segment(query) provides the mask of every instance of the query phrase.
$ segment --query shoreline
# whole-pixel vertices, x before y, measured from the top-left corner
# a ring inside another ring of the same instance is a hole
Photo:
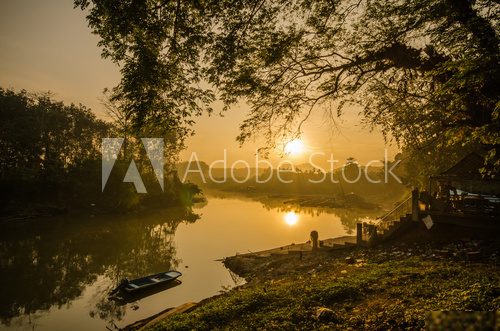
[[[399,318],[415,305],[414,301],[434,310],[466,310],[469,304],[458,295],[459,304],[451,307],[448,301],[437,301],[435,296],[445,292],[464,293],[474,284],[475,279],[482,279],[477,295],[490,298],[475,303],[475,310],[500,309],[500,287],[492,286],[500,283],[500,256],[498,239],[481,240],[472,238],[450,239],[445,242],[405,242],[409,238],[402,235],[399,239],[370,248],[348,245],[341,249],[302,250],[300,254],[296,253],[303,244],[285,246],[262,251],[226,257],[222,262],[230,270],[248,282],[225,293],[204,299],[189,312],[169,316],[153,325],[148,326],[147,330],[181,330],[198,324],[218,328],[230,327],[236,329],[243,327],[242,320],[248,320],[258,324],[262,321],[286,322],[274,315],[273,310],[281,311],[281,307],[294,306],[293,312],[302,315],[301,309],[308,311],[292,327],[302,326],[313,327],[370,328],[362,324],[361,311],[369,315],[385,309],[378,306],[377,297],[391,291],[392,285],[397,285],[398,296],[405,298],[410,302],[403,302],[390,307]],[[314,305],[306,298],[299,298],[287,293],[301,287],[306,293],[317,295],[325,287],[348,287],[345,299],[342,294],[339,302],[319,299]],[[410,325],[420,327],[427,323],[426,311],[420,310],[412,316]],[[442,276],[444,283],[436,288],[424,299],[413,290],[428,286],[433,289]],[[393,316],[384,321],[376,322],[387,326],[394,322]],[[341,316],[324,318],[322,314],[330,315],[342,311]],[[368,301],[372,308],[364,309],[360,301]],[[428,278],[427,273],[432,273],[439,269],[438,275]],[[234,314],[235,309],[246,317],[241,318]],[[496,276],[497,282],[482,278]],[[222,319],[213,317],[221,314],[230,316]],[[379,284],[380,277],[386,278],[383,286]],[[267,311],[257,307],[261,305],[269,306]],[[255,300],[262,303],[254,307]],[[275,297],[266,294],[275,293]],[[373,273],[378,275],[374,280]]]

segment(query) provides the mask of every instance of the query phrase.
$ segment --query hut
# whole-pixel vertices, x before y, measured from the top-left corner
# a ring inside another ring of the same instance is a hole
[[[470,153],[457,163],[447,170],[438,175],[429,177],[429,183],[428,196],[421,200],[425,202],[425,209],[431,215],[433,219],[453,219],[462,223],[472,221],[476,224],[483,222],[491,224],[492,220],[500,218],[500,180],[493,178],[486,178],[482,175],[481,170],[484,166],[485,162],[483,157],[476,153]]]

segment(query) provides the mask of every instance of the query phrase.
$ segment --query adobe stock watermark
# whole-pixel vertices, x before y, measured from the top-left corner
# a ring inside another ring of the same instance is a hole
[[[362,166],[355,162],[347,162],[342,165],[340,160],[334,159],[332,154],[326,161],[329,167],[322,167],[317,162],[318,157],[326,157],[327,153],[317,152],[310,154],[307,163],[309,170],[305,172],[301,171],[289,160],[282,160],[275,166],[268,160],[259,158],[258,152],[255,156],[252,168],[250,163],[244,160],[237,160],[228,166],[228,151],[224,149],[222,159],[214,161],[209,165],[208,170],[204,170],[196,152],[192,152],[186,167],[183,172],[178,174],[182,182],[186,182],[189,177],[196,173],[204,184],[208,183],[207,177],[211,183],[220,184],[231,182],[241,184],[250,182],[260,184],[270,182],[274,176],[280,183],[287,184],[291,183],[299,176],[306,176],[307,181],[314,184],[324,183],[328,181],[334,184],[339,183],[341,178],[348,183],[355,183],[362,180],[374,184],[387,183],[392,179],[402,184],[401,180],[393,171],[401,161],[389,162],[387,150],[384,150],[384,160],[372,160]],[[146,152],[162,191],[164,190],[164,142],[162,138],[140,138]],[[124,142],[124,138],[103,138],[101,147],[102,155],[102,192],[105,187],[115,163],[118,158]],[[134,160],[132,160],[122,181],[133,183],[138,193],[148,193]],[[383,176],[370,174],[370,167],[378,167],[383,169]],[[214,175],[214,169],[222,170],[222,178]],[[236,176],[237,171],[241,173],[242,169],[246,169],[245,176]],[[288,173],[298,175],[296,176],[284,175]]]
[[[269,182],[275,175],[279,182],[287,184],[292,183],[294,180],[290,178],[285,178],[284,173],[300,174],[299,173],[305,174],[289,160],[281,160],[275,168],[270,161],[264,159],[260,159],[258,153],[255,154],[255,161],[252,168],[248,162],[244,160],[237,160],[228,166],[227,156],[228,154],[226,149],[224,149],[222,159],[213,162],[208,166],[208,171],[204,171],[196,152],[192,152],[186,168],[179,176],[184,183],[188,178],[189,174],[197,174],[204,184],[208,183],[207,176],[212,183],[224,184],[230,181],[241,184],[251,181],[260,184]],[[371,160],[363,166],[356,162],[352,163],[347,162],[342,165],[340,160],[335,159],[331,153],[326,161],[329,165],[326,169],[314,162],[316,157],[326,157],[328,154],[321,152],[316,152],[309,155],[307,164],[314,174],[319,174],[318,178],[307,178],[308,182],[315,184],[322,183],[328,181],[335,184],[340,183],[340,177],[346,182],[351,184],[364,180],[373,184],[388,183],[392,177],[397,183],[402,183],[401,179],[393,172],[401,161],[399,160],[392,162],[388,161],[388,154],[387,149],[384,149],[384,160]],[[371,167],[376,167],[377,165],[383,169],[383,180],[379,177],[375,178],[369,172]],[[222,178],[214,176],[214,168],[224,169]],[[246,169],[246,175],[242,178],[235,175],[236,170]],[[347,173],[349,168],[355,169],[356,174],[350,178]],[[260,169],[264,169],[268,170],[264,176],[260,173]],[[251,173],[253,169],[255,173]]]
[[[115,163],[118,158],[120,152],[125,138],[103,138],[101,147],[102,157],[102,187],[101,189],[103,192]],[[160,185],[162,191],[164,191],[164,175],[163,171],[164,163],[164,140],[161,138],[140,138],[143,144],[154,171],[156,177]],[[147,193],[147,191],[134,159],[132,160],[124,177],[123,182],[130,182],[134,184],[135,188],[138,193]]]

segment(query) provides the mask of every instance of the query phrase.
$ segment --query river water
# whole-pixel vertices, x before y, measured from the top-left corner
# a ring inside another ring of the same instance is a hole
[[[48,218],[0,230],[0,330],[103,330],[121,327],[170,307],[191,301],[199,301],[244,282],[227,270],[218,259],[236,254],[266,249],[288,244],[306,242],[312,230],[319,231],[320,239],[352,234],[357,221],[370,215],[358,211],[289,207],[285,207],[281,201],[258,201],[242,198],[208,197],[208,201],[189,210],[174,208],[151,211],[147,213],[114,216],[110,215]],[[175,268],[182,273],[181,284],[143,298],[133,298],[123,302],[108,300],[107,293],[122,277],[135,278]]]

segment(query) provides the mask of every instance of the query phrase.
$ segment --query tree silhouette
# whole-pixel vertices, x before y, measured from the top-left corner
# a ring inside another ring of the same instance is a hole
[[[122,64],[122,82],[114,90],[114,98],[123,101],[135,125],[163,125],[165,129],[176,129],[181,137],[189,131],[183,127],[204,109],[210,110],[209,105],[214,96],[209,88],[192,87],[207,79],[218,90],[227,107],[244,97],[251,107],[249,117],[243,122],[238,140],[243,143],[256,134],[263,135],[271,147],[281,140],[301,134],[303,122],[318,108],[334,117],[343,113],[351,103],[360,105],[366,122],[382,129],[386,136],[414,152],[430,146],[435,150],[450,146],[479,145],[487,149],[492,172],[499,171],[498,151],[500,126],[498,91],[499,77],[498,15],[500,11],[498,3],[492,0],[365,1],[361,0],[277,1],[126,1],[76,0],[74,5],[89,10],[88,21],[94,32],[100,35],[104,55]]]

